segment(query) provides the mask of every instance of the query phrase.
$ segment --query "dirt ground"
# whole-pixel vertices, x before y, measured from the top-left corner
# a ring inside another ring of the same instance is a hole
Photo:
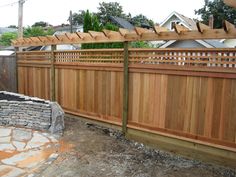
[[[236,176],[236,169],[230,169],[215,165],[206,164],[199,161],[191,160],[184,158],[156,149],[155,150],[136,142],[126,140],[119,132],[85,122],[86,121],[66,117],[65,121],[66,127],[62,140],[64,150],[52,164],[44,166],[39,170],[36,176],[53,177],[124,177],[183,177],[187,176],[196,177],[217,177],[224,176],[231,177]]]

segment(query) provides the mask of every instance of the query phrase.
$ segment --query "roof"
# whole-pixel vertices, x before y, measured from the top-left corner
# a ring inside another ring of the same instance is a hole
[[[123,28],[132,30],[133,28],[134,30],[134,27],[131,23],[124,19],[119,17],[110,16],[110,19],[120,27]]]
[[[67,32],[71,32],[70,31],[71,28],[69,24],[63,24],[65,25],[51,26],[43,28],[46,29],[52,28],[55,32],[65,32],[63,33]],[[77,26],[73,25],[72,28],[73,32],[79,32],[77,31],[82,32],[83,30],[83,25],[75,25]]]
[[[181,17],[181,19],[183,19],[190,28],[190,29],[194,30],[192,29],[197,29],[196,22],[192,19],[181,14],[177,12],[175,12],[177,15]]]
[[[227,48],[227,46],[223,43],[219,42],[221,41],[213,40],[202,40],[215,48]]]
[[[190,30],[194,30],[197,29],[196,22],[192,19],[183,15],[179,13],[174,11],[175,12],[173,12],[159,25],[162,26],[172,17],[175,16],[181,20],[181,22],[185,24],[187,28],[188,27]]]
[[[12,28],[0,27],[0,34],[2,34],[8,32],[16,32],[17,30],[18,29]]]
[[[15,51],[3,50],[4,51],[0,51],[0,56],[9,56],[15,53]]]
[[[227,48],[227,46],[219,41],[215,40],[193,40],[195,41],[201,45],[207,48]],[[171,45],[178,41],[179,40],[170,40],[160,46],[160,48],[167,48]]]

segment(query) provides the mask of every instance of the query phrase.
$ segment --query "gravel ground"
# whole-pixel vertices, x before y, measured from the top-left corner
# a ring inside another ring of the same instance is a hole
[[[102,127],[93,124],[87,123],[83,120],[75,119],[67,117],[65,120],[66,128],[62,139],[63,149],[64,149],[56,160],[51,164],[43,167],[39,169],[36,176],[53,177],[124,177],[191,177],[232,177],[236,176],[236,169],[231,169],[216,165],[209,164],[194,160],[191,160],[181,157],[156,149],[155,150],[136,142],[127,140],[123,136],[120,132]]]

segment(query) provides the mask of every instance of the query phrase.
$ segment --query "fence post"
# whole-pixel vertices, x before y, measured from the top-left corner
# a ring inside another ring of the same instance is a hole
[[[124,134],[126,134],[127,128],[128,111],[128,93],[129,89],[128,91],[129,85],[129,74],[128,69],[129,61],[128,56],[129,58],[128,44],[129,44],[126,40],[124,43],[124,73],[123,71],[124,76],[123,93],[123,107],[122,124],[122,130]]]
[[[16,85],[16,93],[19,93],[18,84],[18,61],[17,63],[18,59],[17,60],[18,56],[17,58],[17,52],[19,52],[19,47],[15,47],[15,68],[16,66],[15,71],[15,75],[16,79],[15,77]]]
[[[56,49],[56,45],[51,45],[51,61],[50,76],[50,91],[51,101],[55,101],[55,64],[54,66],[55,58],[55,52],[54,52]]]

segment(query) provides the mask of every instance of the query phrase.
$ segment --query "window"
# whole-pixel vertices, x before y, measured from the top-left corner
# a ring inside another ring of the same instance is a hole
[[[175,24],[179,24],[181,22],[179,21],[172,21],[171,24],[171,30],[173,30],[175,25]]]

